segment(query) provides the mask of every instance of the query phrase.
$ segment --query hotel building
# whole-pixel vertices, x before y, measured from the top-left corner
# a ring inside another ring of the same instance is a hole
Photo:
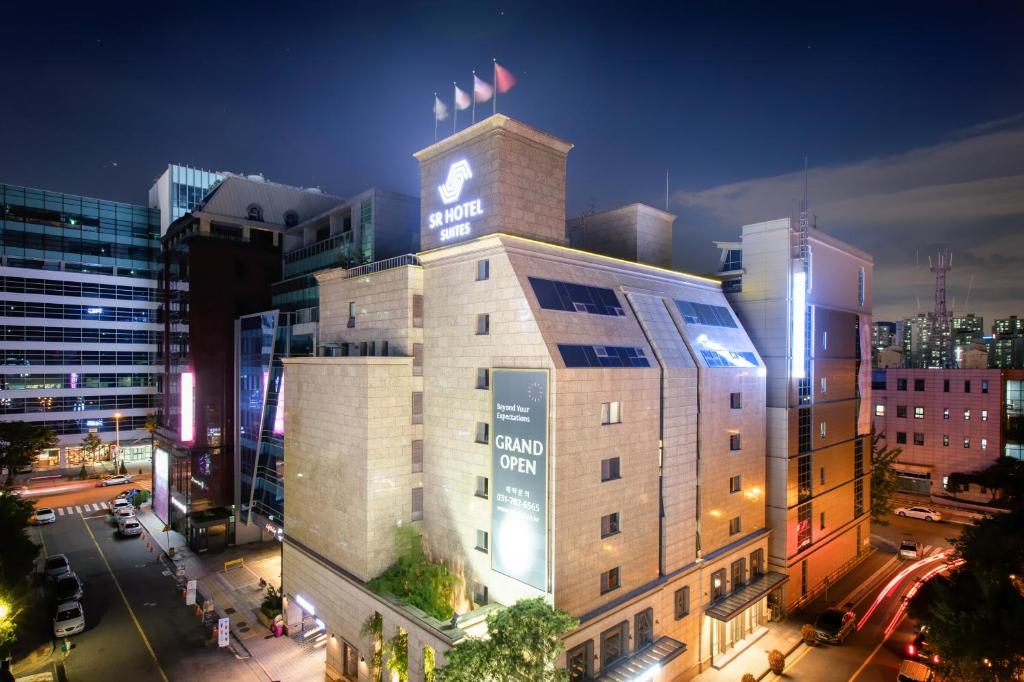
[[[410,679],[423,680],[426,648],[443,664],[445,651],[467,635],[478,634],[489,610],[538,596],[580,618],[580,626],[564,638],[570,679],[685,679],[710,666],[721,666],[766,630],[768,599],[788,578],[768,568],[769,531],[765,523],[765,364],[722,292],[720,282],[644,263],[647,236],[670,245],[673,216],[646,207],[614,217],[635,261],[603,254],[623,248],[591,232],[586,251],[568,247],[564,211],[565,163],[571,144],[502,115],[495,115],[417,153],[421,176],[421,241],[424,252],[366,266],[319,272],[319,348],[316,356],[283,358],[288,394],[283,426],[288,462],[284,475],[283,586],[290,632],[328,631],[326,680],[369,680],[375,642],[361,631],[367,620],[380,615],[385,639],[405,631]],[[415,528],[431,556],[444,561],[461,579],[457,622],[442,622],[370,590],[366,585],[396,560],[395,526]]]
[[[717,244],[722,251],[724,287],[740,320],[764,359],[767,370],[767,508],[770,538],[769,567],[791,578],[782,592],[781,608],[788,611],[807,603],[864,557],[870,539],[871,401],[871,256],[799,220],[782,219],[743,226],[741,241]]]

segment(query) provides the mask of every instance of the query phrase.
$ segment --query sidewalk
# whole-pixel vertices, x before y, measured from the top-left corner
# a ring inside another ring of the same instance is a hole
[[[217,616],[230,618],[232,646],[240,657],[251,656],[268,678],[277,682],[306,682],[323,678],[326,652],[323,636],[305,640],[300,636],[275,638],[259,620],[257,614],[266,590],[259,585],[261,579],[279,589],[281,584],[280,545],[276,542],[230,547],[219,553],[196,554],[188,546],[185,537],[176,531],[163,531],[164,526],[147,505],[138,514],[140,521],[158,546],[170,556],[175,566],[184,568],[187,579],[196,579],[198,591],[197,603],[201,604],[203,599],[212,599]],[[239,558],[245,563],[224,565]]]
[[[893,554],[875,551],[829,588],[829,601],[823,594],[799,611],[789,613],[783,621],[768,625],[768,631],[720,669],[710,668],[694,677],[695,682],[738,682],[746,672],[760,680],[769,674],[767,653],[774,649],[781,650],[789,660],[802,645],[800,629],[804,623],[813,621],[821,611],[833,604],[845,604],[860,598],[873,581],[892,566]]]

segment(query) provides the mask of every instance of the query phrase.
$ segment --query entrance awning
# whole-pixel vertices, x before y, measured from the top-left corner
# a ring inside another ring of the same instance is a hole
[[[775,572],[770,572],[759,577],[741,589],[721,599],[705,610],[705,614],[719,621],[728,622],[745,609],[755,603],[777,587],[788,580],[788,575]]]
[[[643,679],[654,674],[663,666],[684,652],[687,648],[686,644],[666,636],[657,639],[653,644],[614,666],[611,670],[599,678],[599,682],[630,682]]]

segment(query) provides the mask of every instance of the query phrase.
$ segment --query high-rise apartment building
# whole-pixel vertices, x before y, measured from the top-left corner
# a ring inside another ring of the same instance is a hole
[[[642,678],[659,670],[666,679],[685,679],[709,665],[721,665],[754,639],[774,614],[768,603],[787,577],[768,568],[768,530],[765,525],[765,364],[715,280],[567,247],[564,214],[565,160],[571,144],[498,114],[416,154],[421,172],[421,243],[429,250],[408,257],[319,273],[320,353],[283,360],[286,382],[283,565],[287,620],[296,631],[326,629],[328,679],[369,680],[374,643],[362,625],[379,615],[384,638],[405,632],[410,679],[422,679],[427,648],[442,666],[445,652],[469,634],[478,634],[487,611],[523,598],[540,597],[580,618],[581,625],[566,637],[565,665],[572,680]],[[431,556],[443,560],[460,577],[458,619],[442,622],[370,590],[366,584],[396,559],[395,526],[415,528]],[[650,228],[627,219],[628,230]]]
[[[869,502],[870,466],[870,362],[872,257],[815,228],[801,227],[797,220],[781,219],[743,226],[741,241],[717,244],[724,251],[741,252],[723,276],[731,281],[729,299],[764,360],[767,370],[767,489],[768,523],[771,530],[769,566],[790,578],[783,595],[786,610],[805,603],[859,560],[870,539]]]
[[[147,416],[158,409],[162,374],[158,354],[162,327],[158,318],[159,213],[146,207],[36,189],[0,184],[0,325],[3,361],[0,370],[0,419],[39,422],[53,428],[59,435],[59,448],[40,454],[40,465],[75,466],[113,454],[108,448],[99,453],[84,452],[81,445],[87,433],[95,433],[108,445],[121,444],[117,457],[129,463],[150,459],[150,442],[145,426]]]
[[[997,319],[992,327],[993,337],[989,344],[989,352],[990,362],[993,367],[1005,369],[1019,369],[1024,368],[1024,320],[1014,315],[1007,318]]]

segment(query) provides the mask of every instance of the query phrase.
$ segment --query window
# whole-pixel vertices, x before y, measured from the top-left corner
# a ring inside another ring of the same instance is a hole
[[[247,219],[251,221],[260,222],[264,222],[263,209],[257,204],[250,204],[247,208]]]
[[[971,381],[967,379],[964,383],[964,392],[967,393],[971,393]]]
[[[983,437],[982,437],[980,441],[980,445],[983,450],[987,449],[987,438]]]
[[[963,413],[963,416],[964,420],[970,420],[970,411],[969,409],[965,409]]]
[[[489,279],[489,259],[483,259],[476,262],[477,263],[476,281],[482,281]]]
[[[736,592],[746,584],[746,561],[744,557],[732,562],[730,566],[730,587],[732,592]]]
[[[863,478],[857,478],[854,483],[854,517],[858,517],[864,513],[864,482]]]
[[[423,441],[418,439],[412,441],[411,456],[411,473],[418,473],[423,471]]]
[[[924,407],[919,407],[915,406],[914,411],[914,419],[924,419]]]
[[[422,487],[417,488],[413,488],[411,494],[411,506],[412,510],[411,515],[411,519],[415,521],[423,519],[423,504],[424,496]]]
[[[487,605],[489,598],[487,585],[473,581],[473,603],[480,605]]]
[[[820,390],[823,395],[827,393],[827,377],[820,377]]]
[[[586,345],[557,344],[564,363],[567,368],[599,367],[651,367],[643,348],[635,347],[602,346]]]
[[[811,543],[811,522],[812,516],[811,503],[807,502],[798,508],[798,519],[797,530],[798,550]]]
[[[621,404],[618,400],[613,402],[602,403],[601,421],[602,425],[616,424],[621,423]]]
[[[477,368],[476,385],[476,389],[489,389],[489,368]]]
[[[875,416],[885,416],[885,404],[875,404]]]
[[[601,537],[604,538],[620,533],[619,522],[619,513],[616,512],[606,515],[601,518]]]
[[[348,316],[347,327],[351,328],[356,326],[355,325],[356,309],[354,301],[350,301],[348,305]]]
[[[477,422],[475,432],[475,443],[485,444],[489,443],[489,424],[485,422]]]
[[[801,501],[811,496],[811,482],[812,478],[811,469],[811,459],[810,455],[801,455],[798,460],[798,497]]]
[[[569,650],[566,657],[569,682],[585,682],[593,678],[593,661],[594,657],[593,648],[593,639],[584,642]]]
[[[342,657],[343,675],[352,680],[356,680],[358,676],[359,653],[357,649],[346,641],[343,640]]]
[[[413,376],[422,376],[423,372],[423,343],[414,343],[413,346],[412,371]]]
[[[636,614],[634,618],[634,651],[638,651],[643,648],[653,643],[653,608],[647,608]]]
[[[801,596],[806,595],[808,588],[808,562],[806,559],[801,562]]]
[[[950,437],[947,435],[943,435],[943,445],[944,447],[948,447],[950,442]]]
[[[854,475],[856,477],[860,477],[864,475],[864,439],[858,437],[855,441]]]
[[[897,444],[907,444],[907,437],[906,432],[896,432],[896,440]]]
[[[713,602],[725,595],[726,589],[725,580],[726,582],[726,574],[725,569],[720,569],[711,574],[711,584],[710,599]]]
[[[750,570],[751,580],[753,580],[763,575],[764,575],[764,549],[757,549],[752,552],[749,557],[750,565]]]
[[[476,544],[475,549],[484,553],[488,553],[489,543],[488,531],[477,529],[476,534]]]
[[[949,408],[944,408],[943,415],[943,419],[948,421],[950,412]]]
[[[987,380],[982,380],[981,383],[981,392],[986,395],[989,391],[989,381]]]
[[[737,451],[741,449],[741,439],[740,434],[730,434],[730,451]]]
[[[820,468],[820,483],[823,487],[824,486],[826,482],[826,471],[824,466],[823,466],[821,467]]]
[[[680,620],[690,613],[690,590],[689,586],[685,586],[676,590],[674,594],[674,605],[675,619]]]
[[[966,449],[970,448],[970,437],[964,437],[963,440],[963,447]]]
[[[616,294],[612,289],[528,277],[541,308],[551,310],[586,313],[609,316],[624,316],[624,311]]]
[[[828,336],[827,331],[822,331],[822,337],[821,346],[822,350],[827,350],[828,344]]]
[[[423,392],[413,392],[411,403],[412,407],[411,424],[423,424]]]
[[[907,418],[907,406],[903,405],[897,405],[897,418]]]
[[[484,476],[476,476],[476,485],[475,496],[480,498],[487,499],[489,495],[489,479]]]
[[[729,536],[737,534],[741,532],[741,518],[738,516],[730,519],[729,526]]]
[[[700,349],[701,354],[708,367],[759,367],[760,363],[754,353],[749,351],[738,352],[725,350],[718,350]],[[806,390],[810,391],[810,385],[808,382]]]
[[[424,298],[422,294],[413,294],[412,299],[412,322],[414,328],[423,328],[424,306]]]
[[[385,340],[381,342],[381,356],[389,356],[389,341]]]
[[[860,307],[865,305],[866,273],[864,267],[860,267],[858,271],[858,299]]]
[[[947,393],[950,392],[950,381],[949,379],[945,379],[943,383],[943,392]]]
[[[490,326],[489,323],[489,314],[478,314],[476,320],[476,335],[488,335]]]
[[[922,446],[925,444],[924,437],[924,433],[915,432],[913,435],[913,444],[917,446]]]
[[[600,590],[601,594],[605,594],[620,587],[620,581],[619,568],[615,567],[601,574],[600,579]]]
[[[628,623],[624,620],[621,624],[603,632],[601,636],[601,662],[602,668],[608,667],[628,654]]]
[[[742,405],[742,400],[741,393],[737,392],[732,392],[734,393],[730,393],[730,405],[731,409],[741,409]]]
[[[677,300],[676,305],[684,321],[688,324],[737,328],[737,325],[728,309],[722,306],[711,305],[686,301]]]
[[[826,422],[822,421],[819,425],[819,431],[820,439],[825,440],[827,433]]]
[[[897,391],[907,391],[907,379],[903,378],[897,378]]]
[[[981,413],[981,420],[983,421],[987,421],[988,419],[988,411],[986,410],[982,410]]]
[[[619,479],[620,477],[620,460],[619,456],[601,460],[601,481],[604,482]]]
[[[821,511],[820,516],[820,530],[824,530],[825,528],[825,513]]]
[[[914,379],[914,391],[919,392],[925,391],[925,379]]]
[[[741,492],[741,475],[731,476],[729,483],[729,490],[730,494]]]

